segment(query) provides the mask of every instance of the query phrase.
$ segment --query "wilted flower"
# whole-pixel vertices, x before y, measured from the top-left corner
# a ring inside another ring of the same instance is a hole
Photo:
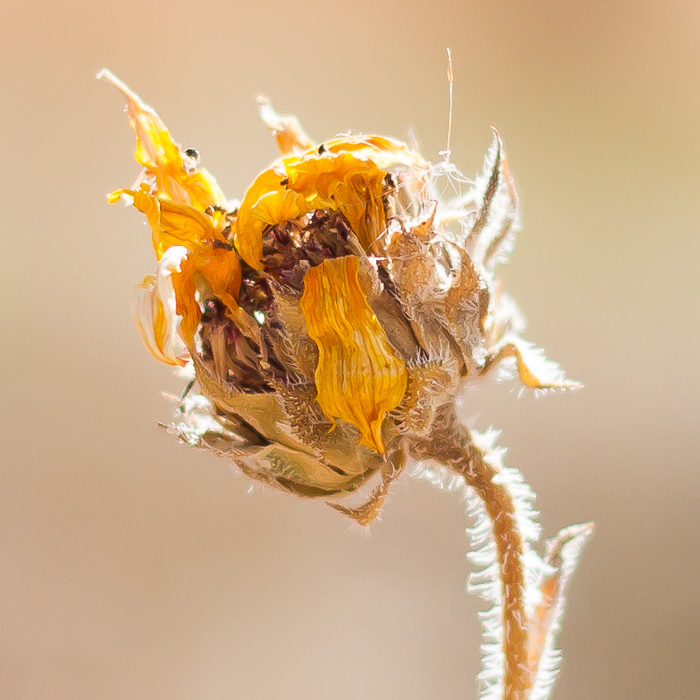
[[[246,475],[304,497],[343,497],[374,479],[378,482],[365,504],[353,507],[334,502],[330,505],[364,525],[376,518],[390,485],[409,459],[438,461],[443,467],[422,467],[423,475],[449,486],[449,472],[469,487],[471,511],[477,516],[474,559],[485,568],[471,583],[496,606],[485,618],[484,697],[545,698],[553,680],[557,657],[552,647],[562,608],[563,590],[591,526],[570,527],[551,543],[544,561],[527,544],[539,536],[530,505],[532,496],[516,472],[500,465],[501,452],[457,421],[454,406],[456,394],[497,366],[514,368],[524,386],[537,390],[577,387],[520,336],[523,324],[515,303],[499,289],[493,270],[506,255],[518,224],[518,202],[500,137],[495,133],[482,176],[471,184],[446,160],[433,166],[402,142],[376,135],[345,134],[315,144],[292,116],[280,116],[262,99],[261,116],[276,138],[282,156],[256,178],[239,202],[226,199],[212,176],[199,166],[198,153],[178,146],[156,113],[107,70],[101,74],[123,92],[137,141],[135,157],[143,169],[135,186],[109,194],[110,203],[122,199],[145,214],[152,230],[157,269],[133,290],[133,315],[148,350],[163,363],[191,368],[198,390],[183,397],[175,429],[185,441],[231,458]],[[453,188],[455,196],[443,202],[441,189]]]

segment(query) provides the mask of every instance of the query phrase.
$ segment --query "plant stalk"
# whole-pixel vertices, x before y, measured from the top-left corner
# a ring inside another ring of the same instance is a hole
[[[490,463],[483,451],[473,443],[469,430],[459,422],[452,406],[445,406],[440,410],[432,436],[418,444],[414,451],[415,456],[437,460],[459,473],[474,490],[482,501],[492,525],[492,533],[496,548],[500,577],[502,601],[503,650],[505,659],[503,700],[526,700],[533,680],[528,663],[528,622],[524,604],[525,590],[525,576],[523,563],[524,543],[517,524],[516,505],[512,496],[506,485],[498,482],[499,468]]]

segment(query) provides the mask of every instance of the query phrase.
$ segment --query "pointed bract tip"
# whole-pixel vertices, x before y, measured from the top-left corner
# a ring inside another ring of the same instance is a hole
[[[96,78],[99,80],[104,80],[117,87],[121,90],[128,90],[125,84],[110,70],[106,68],[103,68],[97,73]]]
[[[274,131],[282,129],[281,116],[275,111],[269,98],[264,95],[258,95],[256,98],[260,118],[267,127]]]
[[[546,546],[547,550],[546,557],[546,562],[551,563],[558,558],[566,546],[571,544],[575,544],[576,550],[579,552],[592,536],[595,530],[595,523],[590,522],[568,526],[564,528],[553,538],[547,541]]]
[[[140,107],[145,108],[142,101],[137,94],[132,91],[126,84],[111,71],[106,68],[104,68],[96,74],[96,79],[104,80],[115,87],[130,101],[139,105]]]
[[[499,151],[503,151],[504,147],[502,137],[501,139],[500,133],[497,127],[491,124],[490,128],[493,135],[493,139],[497,145]]]
[[[595,532],[596,526],[594,522],[588,522],[578,526],[578,535],[584,535],[588,537],[592,536]]]

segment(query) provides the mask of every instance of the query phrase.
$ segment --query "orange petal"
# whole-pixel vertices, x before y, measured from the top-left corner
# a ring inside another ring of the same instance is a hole
[[[315,375],[319,404],[329,419],[340,418],[358,427],[362,436],[360,442],[382,453],[386,452],[381,430],[385,415],[399,404],[406,390],[407,373],[405,364],[388,342],[386,334],[368,303],[358,277],[360,260],[353,255],[325,261],[305,274],[301,308],[307,324],[309,336],[316,342],[319,350],[319,360]]]
[[[193,256],[192,261],[195,271],[202,275],[211,288],[212,295],[217,298],[228,308],[230,312],[235,314],[239,308],[237,303],[241,282],[241,273],[240,264],[235,251],[218,248],[208,248],[197,253]]]
[[[179,269],[173,272],[172,281],[175,294],[177,314],[181,317],[180,336],[188,348],[194,344],[194,338],[200,323],[202,313],[196,295],[197,289],[194,277],[195,269],[188,254],[180,260]],[[167,250],[163,260],[167,260],[171,254],[179,248],[173,247]]]
[[[209,287],[205,292],[217,298],[227,307],[229,314],[234,320],[238,320],[242,312],[237,302],[241,281],[240,265],[236,252],[219,248],[203,247],[195,251],[190,251],[179,246],[173,246],[166,251],[158,266],[167,266],[171,273],[176,302],[177,313],[181,318],[180,335],[187,346],[191,347],[200,322],[202,314],[197,295],[201,279]]]
[[[127,100],[127,112],[130,124],[136,136],[135,159],[156,182],[155,195],[204,210],[213,205],[224,205],[225,198],[213,176],[204,169],[198,170],[188,157],[186,161],[179,145],[172,138],[168,130],[154,110],[149,106],[123,82],[108,70],[102,70],[97,77],[106,80],[119,89]]]

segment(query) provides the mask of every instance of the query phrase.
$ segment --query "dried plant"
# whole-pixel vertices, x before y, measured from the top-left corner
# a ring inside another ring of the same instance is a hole
[[[482,698],[517,700],[547,698],[560,660],[553,644],[562,613],[565,587],[592,526],[570,526],[547,544],[543,558],[531,548],[541,537],[532,506],[533,495],[516,470],[504,466],[493,436],[473,433],[456,418],[455,397],[496,367],[514,370],[523,386],[539,391],[575,388],[559,368],[521,338],[523,323],[515,303],[501,290],[493,271],[507,254],[518,226],[518,201],[500,137],[496,132],[481,176],[472,184],[446,159],[434,166],[401,142],[376,135],[344,134],[316,145],[293,117],[279,115],[262,99],[260,114],[276,138],[282,156],[252,182],[240,202],[226,199],[212,175],[200,167],[197,151],[179,147],[155,112],[107,70],[100,74],[123,92],[136,141],[136,160],[143,169],[135,186],[109,194],[110,203],[122,199],[147,215],[158,265],[133,291],[133,315],[147,348],[155,358],[189,373],[197,388],[182,395],[173,429],[184,441],[230,459],[249,477],[302,497],[341,498],[363,487],[372,489],[364,503],[352,506],[332,500],[330,506],[365,526],[377,517],[392,483],[412,459],[421,475],[443,488],[462,488],[473,521],[471,560],[481,569],[470,578],[470,588],[494,605],[484,616]],[[442,189],[454,195],[443,202]]]

